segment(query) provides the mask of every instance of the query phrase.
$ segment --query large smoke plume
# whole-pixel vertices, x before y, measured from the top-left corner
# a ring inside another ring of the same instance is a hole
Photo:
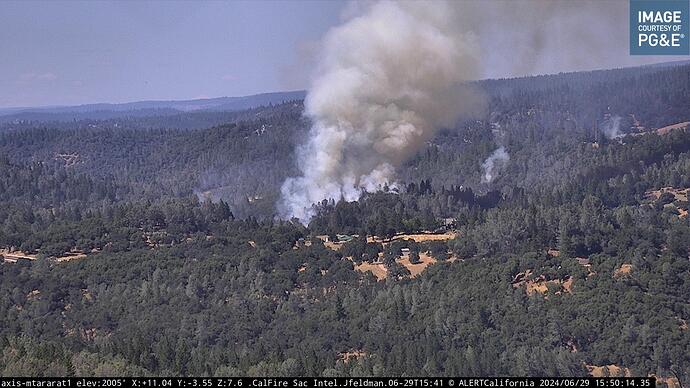
[[[478,48],[473,34],[458,29],[447,2],[406,3],[380,2],[373,5],[366,13],[331,31],[326,38],[319,68],[310,88],[305,104],[306,114],[313,120],[309,142],[299,150],[299,166],[303,176],[289,179],[283,184],[281,209],[283,216],[295,217],[306,223],[313,214],[312,204],[328,198],[356,200],[363,190],[373,191],[394,180],[395,167],[417,152],[439,127],[453,125],[460,115],[473,109],[478,104],[475,97],[462,82],[478,76]]]
[[[637,58],[629,56],[627,50],[627,2],[591,0],[471,1],[436,1],[355,3],[356,16],[330,32],[323,41],[305,104],[305,114],[313,121],[309,141],[297,151],[301,176],[288,179],[283,185],[279,210],[284,218],[296,217],[306,223],[313,214],[312,204],[328,198],[354,200],[365,190],[374,190],[394,180],[395,168],[421,148],[438,127],[451,126],[462,114],[475,111],[479,100],[463,81],[489,77],[504,77],[621,66],[659,60],[654,58]]]

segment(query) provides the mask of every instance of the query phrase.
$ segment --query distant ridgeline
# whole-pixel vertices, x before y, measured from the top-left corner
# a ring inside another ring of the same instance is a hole
[[[228,112],[244,110],[304,99],[305,91],[267,93],[241,97],[225,97],[179,101],[145,101],[116,104],[90,104],[75,106],[24,108],[0,108],[0,122],[33,121],[51,121],[102,120],[136,117],[136,118],[149,117],[173,116],[178,115],[182,112]]]
[[[375,375],[513,375],[568,376],[595,374],[657,375],[660,383],[690,385],[690,259],[690,224],[688,200],[690,178],[690,64],[601,71],[479,82],[489,105],[483,116],[442,130],[420,152],[398,169],[399,180],[382,192],[365,194],[358,202],[321,201],[309,226],[274,219],[281,182],[297,173],[294,153],[309,128],[300,99],[241,111],[193,111],[148,115],[123,112],[105,119],[22,121],[16,117],[0,125],[0,318],[0,375],[265,375],[348,376]]]

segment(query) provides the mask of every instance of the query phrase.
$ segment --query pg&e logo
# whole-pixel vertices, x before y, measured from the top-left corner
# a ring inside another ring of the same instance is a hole
[[[689,10],[690,0],[630,0],[630,55],[690,55],[689,34]]]

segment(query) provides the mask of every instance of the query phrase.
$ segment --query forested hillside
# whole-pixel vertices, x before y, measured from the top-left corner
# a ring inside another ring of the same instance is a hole
[[[690,65],[666,67],[649,67],[477,82],[488,106],[474,118],[444,129],[399,170],[399,182],[352,203],[323,200],[309,226],[275,218],[280,184],[296,172],[294,153],[309,129],[301,101],[237,112],[206,112],[65,122],[5,122],[0,132],[0,253],[7,258],[0,268],[0,375],[303,375],[307,376],[408,375],[588,375],[597,367],[613,365],[632,375],[659,375],[659,383],[690,385],[690,223],[688,198],[690,178],[690,112]],[[435,236],[432,231],[454,238],[412,240],[414,235]],[[501,146],[507,156],[491,158]]]

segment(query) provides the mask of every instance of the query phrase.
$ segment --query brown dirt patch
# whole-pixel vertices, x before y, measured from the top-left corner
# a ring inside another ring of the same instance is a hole
[[[536,280],[538,281],[529,281],[525,283],[526,287],[526,291],[528,295],[532,295],[536,293],[544,294],[548,291],[548,287],[547,285],[549,282],[541,280]]]
[[[414,278],[418,276],[430,265],[437,263],[438,261],[426,253],[420,253],[420,263],[416,264],[409,263],[409,255],[406,254],[399,258],[396,262],[406,267],[410,273],[410,278]],[[371,272],[376,276],[378,280],[384,280],[387,276],[387,270],[383,263],[372,263],[364,262],[361,264],[355,266],[355,270],[362,272]],[[451,262],[457,260],[457,258],[452,258],[447,261]]]
[[[362,272],[371,272],[379,281],[384,280],[387,276],[387,270],[383,264],[372,264],[367,262],[363,262],[362,264],[355,266],[355,270]]]
[[[437,262],[437,260],[431,257],[425,253],[420,253],[420,263],[416,264],[410,263],[409,256],[405,255],[397,261],[404,266],[409,270],[411,274],[410,276],[413,278],[421,274],[428,266]]]
[[[615,270],[613,276],[616,277],[629,276],[632,272],[633,268],[632,264],[626,263],[625,263]]]
[[[569,293],[572,293],[572,289],[574,281],[575,280],[571,277],[566,280],[567,281],[562,282],[562,286],[565,291]]]
[[[574,281],[572,277],[569,277],[565,280],[558,279],[548,280],[542,275],[532,280],[532,271],[528,269],[526,271],[518,273],[514,278],[512,284],[513,288],[519,288],[524,287],[527,294],[531,296],[537,293],[544,295],[549,291],[549,285],[555,285],[561,289],[554,294],[560,294],[564,291],[571,294]]]
[[[12,251],[8,249],[2,249],[0,252],[0,256],[4,257],[5,261],[11,262],[15,262],[18,260],[36,260],[38,255],[31,255],[27,253],[18,250]]]
[[[83,252],[72,252],[65,254],[62,256],[56,258],[57,263],[62,263],[71,261],[76,260],[87,258],[87,254]]]

